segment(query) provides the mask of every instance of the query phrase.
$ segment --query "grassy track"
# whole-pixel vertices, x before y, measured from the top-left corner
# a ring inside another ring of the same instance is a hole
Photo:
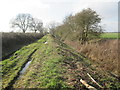
[[[119,38],[120,40],[120,33],[103,33],[101,36],[101,38],[111,39],[115,39]]]
[[[13,83],[13,87],[16,88],[43,88],[61,90],[70,88],[79,89],[85,89],[85,86],[80,83],[80,79],[84,79],[85,80],[90,84],[97,88],[100,88],[93,83],[91,81],[87,74],[88,73],[100,84],[106,88],[110,88],[112,89],[120,87],[119,83],[117,79],[112,77],[107,73],[101,70],[102,71],[97,71],[97,69],[92,66],[91,65],[90,61],[85,58],[84,58],[78,53],[69,47],[65,44],[52,37],[51,35],[46,35],[35,43],[29,45],[25,47],[24,47],[15,53],[11,58],[6,60],[2,62],[3,68],[2,72],[3,74],[3,87],[7,87],[13,78],[17,75],[20,70],[22,66],[27,60],[30,54],[35,50],[37,50],[31,55],[31,59],[32,61],[29,67],[22,77],[18,80],[17,79],[14,85]]]
[[[55,48],[55,46],[54,41],[50,38],[45,37],[43,38],[42,39],[38,41],[40,45],[38,50],[33,54],[32,58],[32,62],[30,67],[23,77],[19,80],[18,80],[14,86],[16,88],[27,88],[25,87],[30,88],[54,88],[58,89],[62,88],[66,88],[67,86],[63,80],[62,79],[63,75],[62,77],[62,72],[65,70],[63,70],[61,65],[62,63],[62,59],[63,59],[62,57],[58,55],[57,48]],[[47,41],[47,44],[43,43]]]

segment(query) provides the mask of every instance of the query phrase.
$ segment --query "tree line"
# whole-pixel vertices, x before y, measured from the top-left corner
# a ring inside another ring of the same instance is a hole
[[[49,24],[47,28],[48,31],[49,29],[49,33],[63,41],[67,38],[71,39],[72,40],[78,40],[82,43],[84,43],[94,38],[99,38],[99,36],[100,36],[102,32],[103,34],[103,29],[100,24],[101,20],[100,14],[99,16],[97,13],[97,12],[89,8],[85,9],[81,10],[83,11],[77,13],[73,15],[71,14],[64,18],[63,22],[61,23],[63,24],[56,23],[54,22]],[[14,18],[11,22],[11,24],[13,28],[15,27],[20,28],[23,32],[24,33],[28,30],[34,31],[36,33],[38,30],[40,33],[44,33],[43,32],[45,28],[43,28],[43,22],[40,20],[36,18],[33,18],[32,15],[28,14],[18,14],[15,19]]]
[[[62,24],[57,26],[55,24],[54,26],[51,30],[51,34],[52,34],[57,37],[61,40],[63,40],[63,41],[67,38],[74,40],[78,40],[82,43],[84,43],[91,39],[96,38],[100,38],[98,37],[102,34],[100,33],[103,33],[103,29],[101,25],[100,26],[101,18],[97,13],[97,12],[89,8],[85,9],[84,8],[81,12],[77,13],[74,15],[72,15],[72,14],[66,17],[64,18],[66,19],[64,19]]]

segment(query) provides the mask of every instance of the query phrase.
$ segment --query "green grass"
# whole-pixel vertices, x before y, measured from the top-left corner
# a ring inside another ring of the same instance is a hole
[[[101,38],[111,39],[115,39],[120,38],[120,33],[103,33],[101,36]]]
[[[32,62],[29,68],[22,78],[16,82],[16,85],[15,83],[14,88],[46,88],[59,89],[66,88],[68,87],[64,81],[62,79],[63,76],[62,73],[64,71],[61,65],[63,59],[59,54],[58,56],[57,49],[55,47],[53,40],[48,36],[46,36],[44,37],[38,41],[39,45],[39,49],[33,54],[31,58],[32,58]],[[46,41],[49,43],[45,44],[42,42],[44,42]]]

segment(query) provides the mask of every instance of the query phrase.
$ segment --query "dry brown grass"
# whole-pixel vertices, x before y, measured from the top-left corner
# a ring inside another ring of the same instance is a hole
[[[107,71],[109,71],[113,73],[118,74],[118,62],[119,64],[118,59],[118,54],[119,56],[118,51],[118,40],[116,39],[108,39],[106,40],[102,40],[98,42],[94,43],[91,43],[87,44],[89,43],[82,45],[78,43],[80,42],[70,41],[65,41],[65,43],[66,43],[73,47],[79,52],[86,56],[87,57],[98,66]]]

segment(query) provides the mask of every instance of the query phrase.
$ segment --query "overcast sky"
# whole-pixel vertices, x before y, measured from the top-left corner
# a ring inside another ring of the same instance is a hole
[[[9,23],[11,19],[16,17],[17,14],[22,13],[28,13],[32,15],[32,16],[42,20],[44,24],[45,27],[46,25],[46,24],[52,21],[60,22],[61,23],[63,21],[64,17],[72,13],[73,14],[74,14],[81,11],[82,9],[86,8],[90,8],[97,11],[96,12],[102,17],[102,24],[106,31],[111,32],[117,32],[118,30],[118,1],[120,0],[1,0],[0,3],[0,31],[4,31],[3,32],[7,31],[11,31],[14,30],[10,28],[10,24]]]

